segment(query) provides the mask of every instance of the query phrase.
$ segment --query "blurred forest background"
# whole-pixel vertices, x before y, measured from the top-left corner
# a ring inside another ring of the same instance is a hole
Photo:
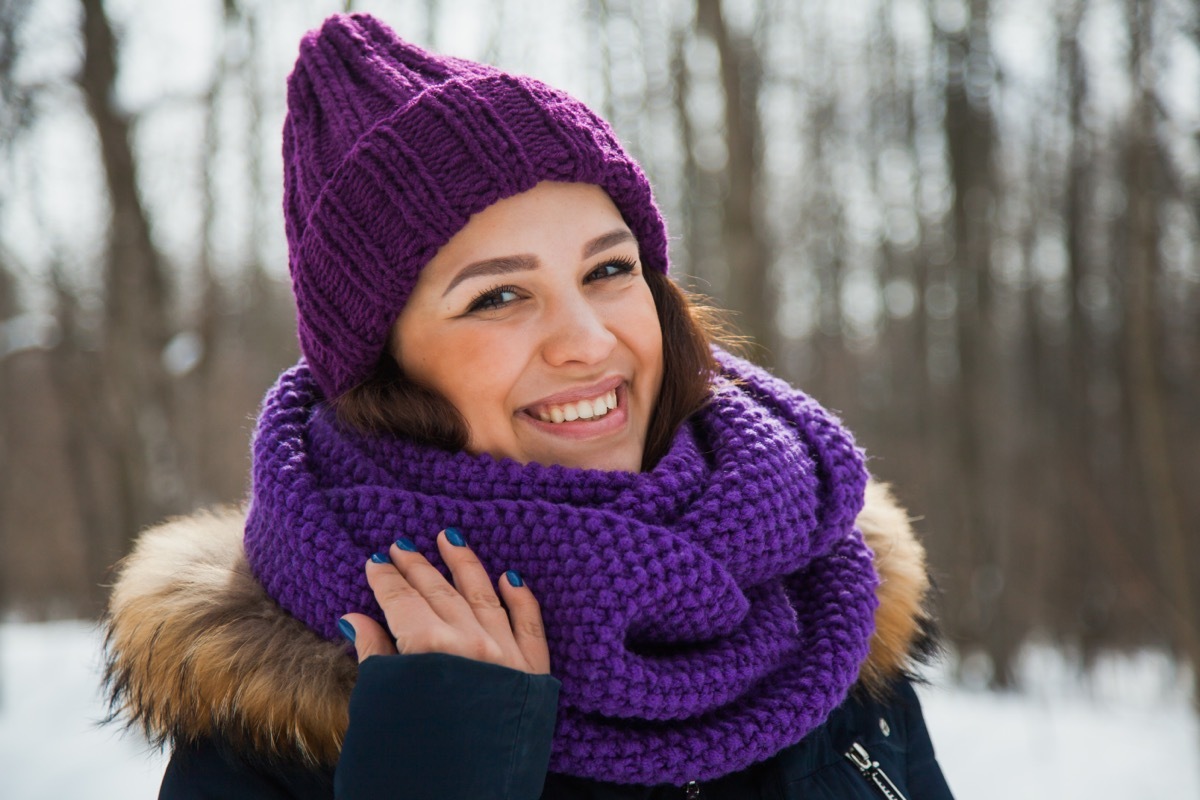
[[[355,2],[415,42],[537,76],[582,98],[607,117],[647,168],[671,225],[675,277],[731,309],[767,364],[842,414],[919,522],[940,587],[945,634],[964,664],[996,686],[1010,683],[1024,643],[1053,642],[1083,665],[1103,650],[1154,647],[1200,666],[1200,10],[1194,0],[566,0]],[[307,0],[0,0],[0,583],[0,607],[24,618],[92,615],[103,607],[109,571],[138,529],[169,514],[244,497],[255,406],[278,372],[297,358],[282,229],[280,143],[285,87],[300,35],[344,3]]]

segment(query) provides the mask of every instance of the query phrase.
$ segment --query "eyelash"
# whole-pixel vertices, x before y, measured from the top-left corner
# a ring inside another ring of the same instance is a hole
[[[505,292],[518,293],[518,288],[511,285],[502,285],[483,290],[472,299],[467,308],[467,313],[482,311],[497,310],[509,304],[507,303],[489,304],[489,301],[497,298]],[[615,257],[600,264],[594,269],[588,273],[589,277],[601,270],[611,267],[616,267],[618,271],[611,274],[602,274],[594,279],[599,280],[618,277],[632,273],[637,265],[634,259],[627,257]]]

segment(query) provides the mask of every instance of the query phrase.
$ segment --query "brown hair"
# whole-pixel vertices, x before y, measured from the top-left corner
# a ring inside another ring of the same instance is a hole
[[[683,290],[663,274],[649,269],[643,273],[653,298],[662,331],[664,371],[661,389],[647,433],[641,469],[648,470],[664,455],[679,424],[706,403],[718,367],[710,349],[713,344],[736,348],[740,345],[721,313],[702,299]],[[439,394],[405,376],[390,353],[385,351],[372,375],[334,400],[333,408],[342,423],[364,432],[395,434],[451,450],[465,449],[468,439],[468,424],[454,406]]]

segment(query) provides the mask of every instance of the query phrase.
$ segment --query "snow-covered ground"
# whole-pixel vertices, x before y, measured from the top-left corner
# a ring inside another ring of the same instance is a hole
[[[101,665],[99,633],[91,623],[78,621],[43,624],[6,624],[0,627],[0,798],[7,800],[82,800],[155,798],[166,758],[133,735],[123,735],[116,726],[98,727],[105,714],[99,684]]]
[[[939,761],[951,787],[960,800],[1070,799],[1200,800],[1200,724],[1190,709],[1190,674],[1158,653],[1103,658],[1084,678],[1058,652],[1046,647],[1028,649],[1018,671],[1024,692],[1004,694],[951,686],[946,678],[931,674],[931,685],[919,691]]]
[[[1060,798],[1163,800],[1200,797],[1200,730],[1187,704],[1187,676],[1163,658],[1152,654],[1103,660],[1082,682],[1061,656],[1048,649],[1032,649],[1022,663],[1021,677],[1030,688],[1022,694],[1003,695],[947,685],[939,675],[921,693],[939,757],[952,789],[961,800]],[[98,688],[99,637],[89,622],[0,625],[0,798],[7,800],[83,800],[155,798],[165,757],[135,737],[96,723],[105,715]]]

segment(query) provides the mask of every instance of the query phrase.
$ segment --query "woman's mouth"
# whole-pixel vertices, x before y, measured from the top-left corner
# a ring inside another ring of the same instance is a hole
[[[543,403],[526,408],[522,415],[526,422],[536,429],[553,436],[581,440],[607,436],[624,429],[629,420],[627,385],[622,382],[611,388],[600,387],[594,396],[553,403]]]
[[[593,398],[567,403],[542,406],[531,410],[531,414],[543,422],[554,424],[602,418],[618,407],[618,391],[614,389]]]

